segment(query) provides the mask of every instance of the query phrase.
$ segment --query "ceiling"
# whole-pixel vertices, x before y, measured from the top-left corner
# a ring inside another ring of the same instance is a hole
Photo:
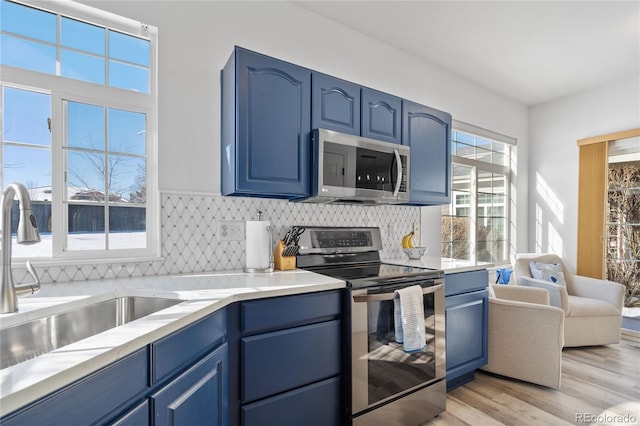
[[[640,75],[640,0],[626,1],[480,1],[294,1],[298,6],[323,16],[438,66],[525,105],[536,105],[586,90],[621,79]]]

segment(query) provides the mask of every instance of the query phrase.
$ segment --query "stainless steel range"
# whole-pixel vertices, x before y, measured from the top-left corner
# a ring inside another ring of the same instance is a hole
[[[346,228],[306,227],[299,240],[298,267],[347,281],[347,345],[349,349],[347,383],[348,412],[345,421],[350,424],[367,426],[378,425],[420,425],[446,409],[444,289],[444,271],[391,264],[380,261],[379,253],[382,248],[380,228]],[[424,310],[426,348],[416,353],[407,353],[395,335],[394,299],[397,290],[417,285],[421,287]]]

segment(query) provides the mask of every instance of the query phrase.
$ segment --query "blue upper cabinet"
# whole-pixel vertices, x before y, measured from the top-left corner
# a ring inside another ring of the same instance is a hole
[[[284,198],[304,197],[310,195],[311,71],[307,69],[243,49],[236,48],[222,72],[221,191],[223,195],[233,195]]]
[[[401,110],[402,102],[401,98],[371,89],[367,88],[362,88],[361,96],[362,95],[361,117],[362,124],[361,135],[370,138],[401,144]]]
[[[451,125],[452,119],[450,114],[409,101],[402,100],[403,120],[402,144],[410,146],[411,150],[410,179],[410,204],[419,205],[433,205],[446,204],[450,203],[451,171]]]
[[[360,135],[360,86],[340,79],[323,74],[314,72],[312,75],[312,92],[311,125],[312,129],[321,128],[332,130],[355,135]]]

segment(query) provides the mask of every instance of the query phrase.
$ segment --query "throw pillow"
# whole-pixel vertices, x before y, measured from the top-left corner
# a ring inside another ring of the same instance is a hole
[[[548,264],[540,263],[531,261],[529,265],[532,276],[535,279],[543,280],[564,286],[566,285],[565,279],[562,270],[562,266],[556,263]]]

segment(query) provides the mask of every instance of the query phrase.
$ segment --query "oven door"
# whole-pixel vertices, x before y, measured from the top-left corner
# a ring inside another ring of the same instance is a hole
[[[351,392],[352,416],[363,411],[445,378],[445,342],[444,279],[417,280],[407,282],[356,289],[350,291],[351,325],[351,377],[352,381]],[[394,290],[418,284],[423,288],[426,346],[424,352],[409,354],[404,352],[402,344],[395,343],[394,328]]]

